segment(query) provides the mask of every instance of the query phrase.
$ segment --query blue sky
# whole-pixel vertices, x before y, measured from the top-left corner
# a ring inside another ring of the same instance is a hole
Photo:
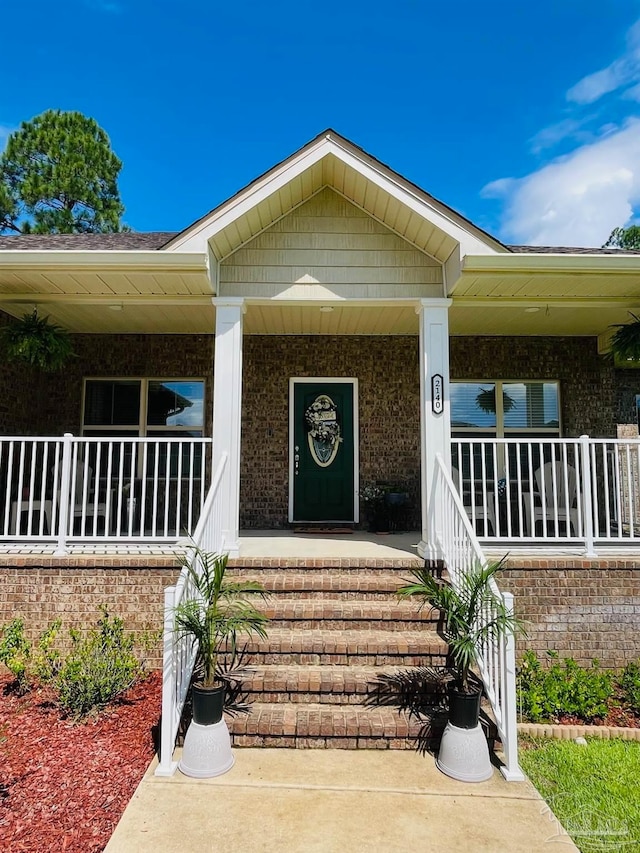
[[[632,221],[640,202],[640,0],[540,0],[536,3],[477,2],[435,3],[428,0],[288,2],[222,4],[213,0],[65,0],[61,4],[32,0],[27,7],[5,1],[2,8],[4,85],[0,94],[0,147],[11,129],[48,108],[79,110],[102,124],[124,164],[120,185],[128,224],[135,230],[180,230],[329,126],[507,242],[559,245],[601,245],[613,227]]]

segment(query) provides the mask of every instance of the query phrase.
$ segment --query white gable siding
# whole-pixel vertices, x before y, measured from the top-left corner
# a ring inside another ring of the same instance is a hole
[[[327,295],[361,298],[442,296],[442,265],[416,248],[330,189],[326,188],[222,261],[220,268],[220,295],[238,295],[262,297],[317,298]]]

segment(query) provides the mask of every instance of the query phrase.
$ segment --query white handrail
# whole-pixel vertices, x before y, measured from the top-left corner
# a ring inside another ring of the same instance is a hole
[[[430,529],[435,533],[436,543],[441,554],[453,586],[459,589],[463,576],[478,564],[485,565],[487,561],[468,517],[462,500],[456,488],[442,456],[437,454],[430,506]],[[497,642],[489,637],[476,649],[476,660],[485,688],[486,694],[492,706],[505,757],[505,763],[500,769],[507,781],[518,781],[525,778],[518,764],[517,738],[515,644],[513,636],[509,635]],[[496,595],[501,597],[508,612],[513,614],[513,596],[508,593],[501,593],[492,577],[491,588]]]
[[[172,776],[178,764],[173,761],[173,752],[183,710],[196,659],[197,647],[189,636],[177,637],[175,630],[175,609],[181,603],[193,597],[192,583],[187,568],[183,567],[176,584],[165,589],[163,632],[163,674],[162,707],[159,763],[154,775],[161,776]],[[191,542],[193,546],[204,551],[221,553],[224,547],[222,524],[222,493],[221,488],[228,459],[227,454],[223,454],[216,471]]]
[[[211,438],[184,436],[133,437],[77,436],[67,433],[61,438],[0,436],[0,538],[8,541],[25,542],[36,540],[56,542],[56,556],[65,554],[70,543],[94,541],[121,542],[176,542],[180,536],[192,534],[206,496],[209,470],[208,459]]]

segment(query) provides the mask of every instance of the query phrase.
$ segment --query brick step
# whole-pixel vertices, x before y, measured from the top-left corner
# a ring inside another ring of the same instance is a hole
[[[414,749],[422,726],[420,722],[398,713],[397,709],[343,705],[324,705],[320,704],[288,705],[269,703],[254,703],[250,715],[243,715],[227,720],[234,745],[240,747],[336,748],[351,749]]]
[[[438,614],[427,607],[420,608],[417,601],[403,601],[387,597],[387,601],[369,601],[358,599],[353,600],[329,598],[321,600],[307,599],[278,600],[274,595],[262,608],[270,621],[269,628],[288,627],[296,631],[318,627],[341,631],[350,629],[404,631],[437,624]]]
[[[363,575],[384,572],[400,573],[424,566],[424,560],[407,554],[407,558],[280,558],[274,557],[230,558],[228,562],[229,570],[241,572],[256,571],[260,572],[269,571],[280,573],[290,572],[317,573],[328,575],[345,572],[353,572]]]
[[[285,703],[364,704],[371,685],[375,685],[378,675],[395,673],[405,668],[393,666],[331,666],[309,665],[305,666],[285,665],[266,665],[255,667],[243,681],[244,689],[252,702],[280,704]]]
[[[360,570],[346,571],[342,569],[331,574],[326,574],[322,569],[301,571],[277,572],[267,568],[261,572],[254,569],[249,570],[233,570],[233,579],[254,580],[262,584],[268,592],[276,594],[280,597],[293,596],[300,598],[319,598],[330,597],[359,598],[369,600],[388,600],[390,595],[395,596],[397,589],[411,578],[408,569],[394,571],[384,570],[376,570],[372,573],[364,574]]]
[[[426,626],[421,630],[394,631],[384,630],[352,629],[347,630],[309,629],[292,630],[285,628],[271,627],[267,639],[252,637],[246,642],[246,651],[253,665],[275,664],[290,665],[392,665],[405,666],[428,665],[443,665],[446,659],[447,645],[433,630]]]

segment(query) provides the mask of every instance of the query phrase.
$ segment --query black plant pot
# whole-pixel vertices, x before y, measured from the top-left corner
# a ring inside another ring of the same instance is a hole
[[[205,688],[201,685],[193,685],[192,692],[192,711],[193,721],[200,725],[212,725],[218,723],[222,719],[224,702],[225,687],[223,685],[212,688]]]
[[[478,725],[480,709],[481,692],[466,693],[456,686],[452,686],[449,690],[449,721],[452,725],[462,729],[473,729]]]

